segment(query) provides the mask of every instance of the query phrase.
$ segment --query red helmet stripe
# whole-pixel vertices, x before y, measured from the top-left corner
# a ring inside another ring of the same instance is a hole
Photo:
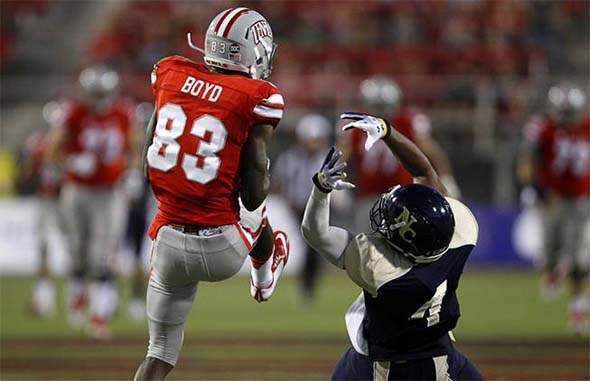
[[[236,21],[241,15],[250,11],[250,10],[246,8],[241,11],[235,14],[229,21],[223,32],[223,37],[226,38],[227,38],[228,35],[231,29],[231,28]]]
[[[214,29],[214,33],[217,34],[222,24],[225,19],[235,8],[230,8],[223,13]]]

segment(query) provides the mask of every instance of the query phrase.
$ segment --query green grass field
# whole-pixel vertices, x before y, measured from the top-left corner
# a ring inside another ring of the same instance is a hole
[[[298,301],[295,278],[284,278],[270,303],[258,304],[249,298],[247,278],[236,278],[221,283],[200,285],[195,305],[187,324],[184,349],[177,368],[170,379],[260,379],[270,380],[326,379],[338,358],[348,345],[343,315],[360,291],[342,274],[331,273],[321,280],[316,302],[304,308]],[[588,379],[588,338],[572,338],[567,333],[565,324],[567,299],[565,294],[552,303],[541,302],[538,292],[538,276],[532,272],[497,271],[471,271],[464,274],[459,294],[463,314],[455,333],[458,347],[491,379]],[[126,319],[126,308],[121,308],[113,325],[113,342],[98,343],[85,338],[81,332],[71,330],[66,324],[62,307],[56,318],[40,320],[27,313],[32,281],[26,278],[0,278],[2,366],[0,374],[3,380],[20,379],[130,379],[134,369],[144,355],[147,341],[146,323],[132,323]],[[123,281],[123,307],[129,289]]]

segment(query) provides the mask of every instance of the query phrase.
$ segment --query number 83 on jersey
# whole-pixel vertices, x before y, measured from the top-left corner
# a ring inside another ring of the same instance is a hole
[[[191,122],[190,135],[200,138],[195,155],[187,153],[181,153],[181,146],[177,141],[183,134],[187,126],[187,116],[181,106],[173,103],[167,103],[159,109],[153,141],[147,152],[147,161],[150,167],[164,172],[168,172],[179,164],[179,159],[182,155],[181,167],[187,179],[202,184],[207,184],[216,178],[222,160],[216,155],[226,146],[227,131],[224,125],[219,119],[207,114],[202,115]],[[208,141],[204,139],[208,131],[210,135]]]

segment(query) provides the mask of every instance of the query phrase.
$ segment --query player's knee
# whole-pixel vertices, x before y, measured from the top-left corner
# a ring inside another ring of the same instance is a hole
[[[173,325],[155,322],[150,319],[149,324],[150,338],[147,356],[157,359],[173,366],[175,366],[182,346],[184,333],[184,323]]]

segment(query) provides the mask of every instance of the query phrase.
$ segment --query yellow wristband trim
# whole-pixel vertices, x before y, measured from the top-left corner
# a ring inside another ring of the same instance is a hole
[[[381,124],[383,127],[383,132],[381,138],[387,137],[389,132],[388,129],[388,125],[386,121],[382,118],[379,118],[379,120]]]

